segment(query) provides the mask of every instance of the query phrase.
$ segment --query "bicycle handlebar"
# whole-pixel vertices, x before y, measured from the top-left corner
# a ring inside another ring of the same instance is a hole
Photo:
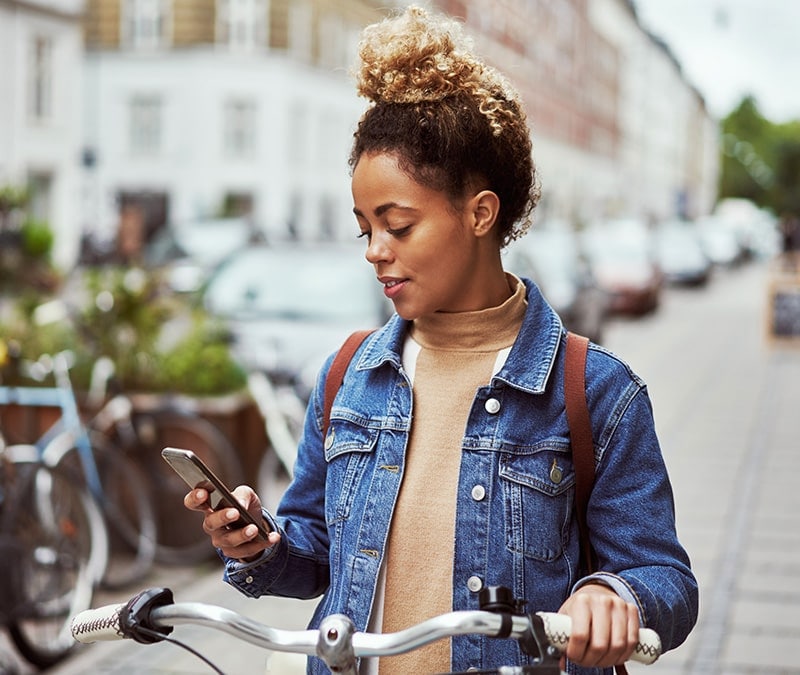
[[[139,594],[125,604],[110,605],[84,611],[74,617],[71,627],[73,638],[82,643],[130,638],[145,644],[165,639],[175,625],[197,624],[223,631],[238,638],[269,650],[320,656],[329,667],[337,667],[336,672],[347,672],[354,667],[356,657],[379,657],[407,652],[439,639],[459,635],[473,634],[522,640],[537,624],[552,647],[560,653],[565,650],[571,631],[571,620],[567,615],[545,612],[527,616],[482,610],[457,611],[435,617],[395,633],[375,633],[357,632],[349,618],[340,614],[324,617],[319,629],[301,630],[284,630],[271,627],[221,607],[200,603],[174,603],[169,589],[150,589]],[[652,629],[642,628],[631,660],[646,664],[654,663],[661,654],[661,639]]]

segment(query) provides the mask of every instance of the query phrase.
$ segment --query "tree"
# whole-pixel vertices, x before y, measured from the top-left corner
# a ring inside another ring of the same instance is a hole
[[[719,195],[720,199],[728,197],[744,197],[778,214],[786,212],[800,213],[800,121],[776,125],[762,115],[754,98],[748,95],[722,122],[723,144]]]

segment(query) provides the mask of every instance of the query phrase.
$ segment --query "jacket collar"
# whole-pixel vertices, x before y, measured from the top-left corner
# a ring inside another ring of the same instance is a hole
[[[533,281],[523,278],[526,288],[528,305],[519,334],[504,365],[493,379],[493,383],[501,382],[530,393],[538,394],[544,392],[555,360],[563,331],[563,325],[558,315],[546,301]],[[394,314],[384,326],[368,338],[356,365],[357,370],[376,368],[387,361],[400,370],[404,342],[408,331],[409,322]]]

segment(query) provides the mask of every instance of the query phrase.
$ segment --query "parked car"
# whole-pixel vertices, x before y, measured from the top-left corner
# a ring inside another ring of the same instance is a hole
[[[194,292],[199,290],[215,267],[221,263],[226,257],[244,246],[256,236],[251,222],[244,218],[220,218],[216,219],[189,221],[170,224],[159,231],[145,249],[144,262],[148,267],[161,269],[165,274],[169,285],[175,292]]]
[[[587,337],[597,343],[601,342],[606,314],[607,298],[596,282],[588,262],[582,254],[577,237],[568,225],[542,225],[534,228],[521,239],[509,246],[505,267],[510,271],[533,280],[560,316],[566,328]]]
[[[655,252],[650,232],[644,224],[636,220],[617,220],[593,224],[583,231],[581,238],[599,286],[607,293],[609,300],[609,311],[616,314],[641,315],[655,310],[659,303],[664,280]]]
[[[207,282],[203,297],[205,308],[226,322],[233,338],[233,351],[245,366],[300,378],[306,396],[309,392],[325,357],[340,346],[344,339],[355,330],[379,327],[391,314],[393,308],[383,294],[372,267],[363,259],[364,247],[329,243],[310,245],[262,245],[248,247],[227,258],[215,271]]]
[[[712,268],[711,261],[703,249],[699,235],[695,226],[691,221],[673,220],[660,223],[654,233],[654,243],[658,263],[663,273],[666,282],[674,285],[697,286],[702,286],[706,284],[711,276]]]
[[[703,249],[714,265],[722,267],[728,267],[733,266],[743,261],[747,255],[736,230],[726,219],[720,216],[710,215],[698,219],[697,226]]]

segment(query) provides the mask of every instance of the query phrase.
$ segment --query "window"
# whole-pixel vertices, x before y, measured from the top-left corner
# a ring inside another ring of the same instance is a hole
[[[292,55],[299,60],[308,61],[312,60],[313,32],[313,14],[311,5],[304,0],[293,0],[289,9],[289,50]]]
[[[29,93],[29,109],[31,117],[38,121],[49,119],[52,113],[53,63],[53,48],[51,39],[37,35],[31,43]]]
[[[267,0],[217,0],[217,41],[237,50],[251,50],[266,44],[266,19],[268,15]]]
[[[154,49],[167,46],[167,0],[126,0],[123,13],[123,42],[128,46],[135,49]]]
[[[232,100],[225,103],[224,114],[224,131],[223,146],[225,154],[230,157],[242,158],[253,156],[255,151],[256,129],[256,106],[252,101],[242,100]]]
[[[155,154],[160,150],[161,142],[161,126],[162,104],[161,100],[158,96],[150,95],[140,95],[134,97],[131,103],[131,111],[130,118],[131,126],[130,130],[131,150],[134,154]]]

